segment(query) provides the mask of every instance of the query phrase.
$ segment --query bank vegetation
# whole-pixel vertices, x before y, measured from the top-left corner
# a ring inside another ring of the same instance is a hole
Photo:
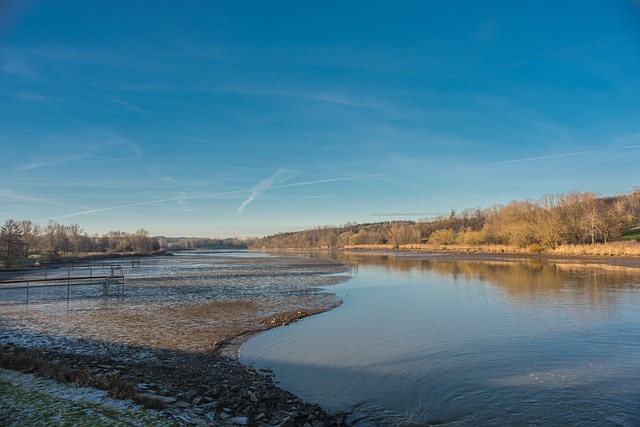
[[[102,235],[88,235],[78,224],[64,225],[50,220],[46,226],[42,226],[29,220],[16,221],[9,218],[0,229],[0,267],[17,267],[27,264],[29,260],[58,260],[68,256],[83,257],[97,256],[101,254],[138,255],[157,253],[161,248],[158,239],[150,236],[146,230],[140,229],[133,233],[118,231],[112,231]]]
[[[394,221],[366,224],[348,224],[336,227],[329,226],[296,232],[281,233],[250,241],[250,247],[266,249],[355,249],[395,249],[475,251],[492,252],[542,252],[571,255],[640,255],[640,186],[629,193],[612,196],[603,196],[590,192],[575,192],[546,195],[537,200],[513,201],[505,205],[498,205],[488,208],[469,209],[419,221]]]

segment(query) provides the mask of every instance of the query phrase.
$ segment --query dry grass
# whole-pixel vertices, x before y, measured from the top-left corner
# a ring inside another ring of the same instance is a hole
[[[559,255],[584,256],[640,256],[640,242],[627,241],[629,242],[615,242],[603,244],[585,245],[562,245],[553,250],[549,250],[548,253]]]
[[[394,249],[394,246],[389,244],[363,244],[359,245],[347,245],[342,248],[345,249],[355,249],[376,250],[389,250]]]
[[[461,245],[457,244],[449,245],[437,245],[428,243],[426,244],[403,244],[396,247],[386,244],[380,244],[374,245],[370,244],[364,245],[352,245],[346,246],[342,249],[380,250],[391,250],[395,249],[406,250],[430,252],[474,253],[526,253],[530,250],[527,248],[520,248],[515,246],[499,245]]]
[[[357,245],[345,246],[344,249],[385,250],[390,250],[394,249],[429,252],[463,253],[546,253],[555,255],[572,256],[640,256],[640,242],[629,241],[625,242],[615,242],[603,244],[583,245],[562,245],[554,249],[534,247],[521,247],[505,245],[445,245],[423,244],[409,244],[399,245],[396,249],[391,245]]]
[[[44,357],[41,352],[33,349],[13,348],[8,348],[0,343],[0,367],[27,373],[65,383],[70,383],[77,387],[92,387],[108,391],[109,396],[119,399],[131,399],[159,410],[155,401],[149,402],[137,393],[134,382],[121,379],[115,372],[108,372],[101,375],[93,374],[89,369],[74,369],[66,362],[51,362]]]

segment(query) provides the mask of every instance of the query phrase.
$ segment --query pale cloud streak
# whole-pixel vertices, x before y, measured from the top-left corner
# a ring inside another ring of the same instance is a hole
[[[68,218],[90,214],[133,207],[164,203],[173,202],[177,201],[182,202],[188,200],[204,198],[211,198],[248,192],[248,190],[235,190],[231,191],[190,196],[185,196],[148,201],[101,208],[94,209],[71,213],[59,216],[56,218]]]
[[[21,201],[36,202],[49,203],[53,203],[52,201],[47,199],[19,194],[18,194],[11,190],[5,189],[0,189],[0,197],[13,201]]]
[[[598,153],[611,152],[629,149],[640,148],[640,145],[628,145],[630,146],[625,146],[607,149],[595,150],[589,150],[567,153],[552,155],[532,157],[527,158],[513,159],[503,161],[486,163],[479,165],[482,166],[490,166],[508,164],[544,160],[578,156],[588,154]]]
[[[249,203],[255,200],[269,190],[315,185],[326,183],[345,181],[356,181],[374,178],[387,175],[354,176],[333,178],[285,184],[284,183],[289,180],[295,178],[299,174],[290,175],[282,177],[284,174],[292,172],[281,169],[272,176],[261,181],[251,189],[251,194],[241,205],[237,210],[237,214],[240,215]]]
[[[378,177],[384,175],[357,176],[343,177],[325,179],[286,184],[284,183],[298,176],[298,174],[282,168],[268,178],[262,180],[251,189],[243,189],[189,196],[184,196],[147,201],[79,211],[55,217],[59,219],[69,218],[91,214],[134,207],[174,202],[179,202],[182,207],[187,200],[219,197],[250,192],[250,194],[243,202],[237,210],[238,216],[242,213],[246,206],[260,197],[266,192],[270,190],[305,186],[344,181],[352,181],[363,180]],[[306,196],[306,198],[319,197],[317,198],[338,197],[333,195],[323,196]]]
[[[49,150],[53,152],[63,151],[61,154],[46,156],[34,159],[30,162],[17,167],[17,171],[29,171],[63,164],[91,159],[114,160],[125,160],[119,157],[100,156],[101,153],[109,154],[115,150],[119,153],[122,152],[128,155],[128,159],[138,160],[142,158],[142,150],[138,145],[126,139],[117,136],[99,137],[103,141],[93,142],[86,142],[96,138],[93,134],[86,137],[74,135],[70,136],[62,136],[53,138],[56,145],[49,149],[42,149],[45,151]]]
[[[251,193],[247,199],[241,204],[237,210],[237,215],[240,215],[248,205],[259,197],[264,193],[275,186],[277,186],[297,176],[297,174],[291,175],[287,170],[281,169],[276,172],[276,173],[269,177],[262,180],[251,189]]]

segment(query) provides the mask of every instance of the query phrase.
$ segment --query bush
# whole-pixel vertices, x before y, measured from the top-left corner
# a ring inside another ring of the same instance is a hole
[[[536,243],[532,244],[528,247],[528,249],[529,253],[542,253],[544,250],[544,248],[540,245]]]
[[[432,244],[439,245],[450,245],[456,243],[456,234],[453,230],[449,229],[441,229],[433,232],[429,237],[428,242]]]

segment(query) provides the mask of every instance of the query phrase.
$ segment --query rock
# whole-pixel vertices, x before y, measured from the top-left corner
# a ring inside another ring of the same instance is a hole
[[[237,416],[239,417],[235,417],[230,420],[232,422],[235,424],[242,425],[249,425],[249,421],[247,417],[241,416]]]
[[[191,399],[195,397],[198,393],[196,390],[192,389],[189,389],[184,395],[185,398],[190,400]]]
[[[140,395],[147,399],[158,401],[165,404],[172,404],[178,401],[175,397],[168,396],[164,396],[151,393],[144,393]]]
[[[174,405],[174,407],[182,409],[188,409],[192,406],[190,404],[184,401],[177,401]]]

